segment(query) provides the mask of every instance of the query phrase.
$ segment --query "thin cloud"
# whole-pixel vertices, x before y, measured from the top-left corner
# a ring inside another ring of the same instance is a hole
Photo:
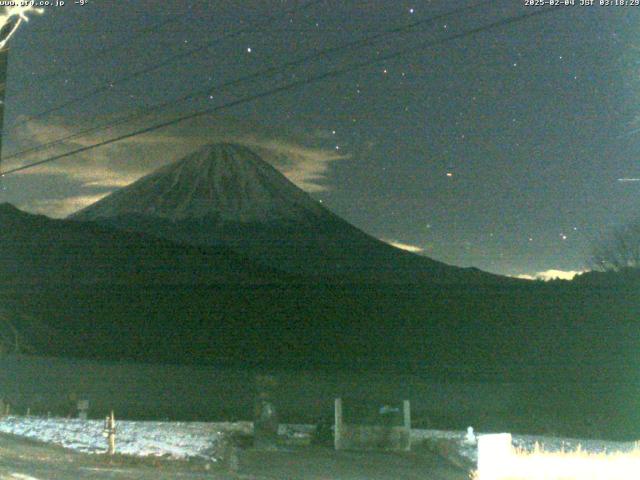
[[[515,275],[510,275],[514,278],[516,278],[528,280],[536,280],[536,278],[534,275],[524,274],[517,274]]]
[[[393,240],[382,240],[386,243],[396,248],[407,251],[413,253],[419,253],[424,251],[424,248],[418,246],[405,243]]]
[[[514,275],[514,277],[522,279],[537,280],[541,280],[548,281],[557,279],[566,280],[572,280],[575,276],[586,272],[586,270],[579,271],[575,270],[571,270],[567,271],[554,269],[550,269],[548,270],[539,272],[532,274],[522,274]]]
[[[157,165],[163,163],[162,159],[174,160],[173,156],[190,151],[187,142],[181,138],[164,132],[152,135],[135,137],[123,141],[78,154],[74,156],[19,172],[18,175],[62,175],[79,183],[84,187],[96,187],[117,188],[131,183]],[[29,121],[19,133],[20,149],[49,142],[72,134],[77,127],[71,127],[62,123],[44,123],[37,121]],[[114,131],[107,134],[93,134],[68,140],[47,151],[33,153],[22,158],[20,163],[15,164],[10,161],[5,164],[5,168],[12,168],[58,154],[99,143],[114,135]]]
[[[83,195],[74,197],[70,197],[62,199],[50,199],[36,200],[17,205],[20,209],[34,213],[42,214],[52,218],[64,218],[74,212],[103,198],[107,193],[102,194],[90,195]]]
[[[325,182],[331,163],[351,158],[347,155],[337,154],[334,150],[310,148],[280,140],[267,140],[247,136],[236,141],[249,147],[275,167],[297,186],[308,192],[326,191],[328,187]]]
[[[134,137],[67,158],[22,171],[17,175],[61,175],[78,184],[78,191],[73,192],[68,199],[37,198],[24,207],[32,211],[57,216],[75,206],[77,210],[90,204],[96,193],[106,194],[131,183],[161,166],[179,159],[206,144],[220,142],[232,142],[246,145],[275,167],[297,186],[308,192],[317,192],[329,189],[328,177],[332,163],[351,158],[330,148],[319,146],[312,133],[307,134],[289,135],[234,119],[211,117],[171,129],[158,131]],[[59,121],[45,123],[38,121],[28,121],[13,140],[22,149],[49,142],[70,135],[79,128]],[[37,152],[21,158],[19,162],[8,161],[4,168],[12,168],[58,154],[97,143],[135,128],[130,125],[127,129],[93,134],[68,140],[45,152]],[[46,207],[47,202],[51,204],[50,208]]]

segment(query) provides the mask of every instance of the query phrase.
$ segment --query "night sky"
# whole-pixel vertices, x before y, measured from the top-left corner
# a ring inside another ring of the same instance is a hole
[[[450,1],[278,1],[90,0],[83,6],[49,7],[22,26],[11,41],[4,135],[4,170],[93,143],[203,107],[218,105],[356,62],[383,57],[400,50],[408,53],[337,77],[226,109],[218,113],[4,177],[0,198],[25,210],[61,217],[210,141],[233,140],[253,146],[279,169],[335,213],[377,238],[401,244],[441,261],[510,275],[535,273],[549,270],[576,271],[584,269],[591,241],[606,231],[637,218],[640,178],[640,7],[572,6],[427,48],[429,43],[506,18],[534,11],[519,0],[484,2]],[[11,153],[96,125],[105,124],[131,112],[298,58],[476,3],[481,6],[383,38],[365,47],[342,49],[296,68],[278,69],[275,76],[262,75],[239,86],[214,91],[137,121],[66,141],[55,148],[22,157],[7,158]],[[103,86],[105,91],[41,117],[36,115]],[[183,53],[162,68],[123,83],[118,80]],[[205,44],[209,47],[187,57],[186,52]]]

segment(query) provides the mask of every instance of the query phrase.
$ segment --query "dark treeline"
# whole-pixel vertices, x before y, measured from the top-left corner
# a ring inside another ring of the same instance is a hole
[[[22,314],[38,319],[50,329],[44,338],[29,338],[41,353],[100,358],[121,358],[179,363],[224,363],[363,366],[380,369],[436,367],[440,369],[487,375],[496,373],[520,375],[530,369],[532,375],[560,368],[586,376],[597,374],[597,369],[620,369],[638,361],[640,298],[636,284],[592,285],[586,282],[552,282],[510,287],[411,285],[296,284],[199,286],[66,286],[5,291],[2,305],[17,318]]]

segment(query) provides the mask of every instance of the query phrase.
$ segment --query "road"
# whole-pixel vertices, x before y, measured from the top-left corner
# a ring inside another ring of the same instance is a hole
[[[468,473],[450,464],[439,456],[426,452],[416,452],[399,454],[378,452],[336,452],[326,447],[306,447],[275,451],[241,450],[238,455],[237,470],[230,471],[229,466],[210,463],[203,459],[188,461],[152,458],[135,458],[117,455],[112,457],[79,453],[62,448],[10,435],[0,434],[0,480],[74,480],[97,479],[150,480],[184,479],[245,480],[303,479],[320,480],[338,479],[343,480],[394,480],[399,479],[468,480]]]

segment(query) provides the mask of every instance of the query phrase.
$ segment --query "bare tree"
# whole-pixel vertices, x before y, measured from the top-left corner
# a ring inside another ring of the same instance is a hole
[[[640,269],[640,220],[630,224],[616,229],[608,236],[596,242],[593,248],[590,260],[591,269],[603,271],[618,271],[628,269]]]

